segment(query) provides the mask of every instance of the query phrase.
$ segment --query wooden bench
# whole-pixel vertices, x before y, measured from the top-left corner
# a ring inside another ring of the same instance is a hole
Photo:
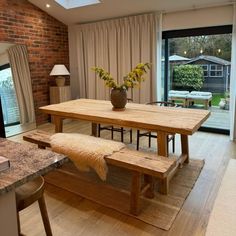
[[[211,106],[212,97],[212,93],[210,92],[193,91],[187,95],[187,107],[188,107],[192,104],[193,106],[194,102],[199,102],[203,103],[205,109],[207,110],[209,106]]]
[[[160,182],[160,187],[159,191],[164,194],[168,194],[169,184],[169,175],[173,175],[173,171],[176,169],[177,161],[173,158],[160,157],[153,153],[136,151],[128,148],[125,148],[118,152],[113,153],[112,155],[105,157],[106,162],[109,164],[127,169],[133,172],[132,179],[130,198],[130,210],[131,214],[138,215],[139,211],[139,203],[140,199],[139,197],[142,193],[146,197],[150,198],[154,198],[154,182],[153,177],[157,177]],[[37,130],[23,136],[24,140],[38,145],[39,148],[43,148],[50,147],[50,137],[52,134],[41,130]],[[141,187],[141,178],[144,174],[144,183]]]

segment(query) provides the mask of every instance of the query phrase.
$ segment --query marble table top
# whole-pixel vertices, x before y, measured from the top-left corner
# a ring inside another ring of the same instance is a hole
[[[60,166],[65,162],[69,160],[66,156],[47,150],[39,149],[30,145],[14,142],[0,137],[0,155],[5,157],[10,160],[10,168],[4,171],[0,171],[0,195],[10,191],[19,186],[35,178],[40,175],[43,175],[52,170]]]

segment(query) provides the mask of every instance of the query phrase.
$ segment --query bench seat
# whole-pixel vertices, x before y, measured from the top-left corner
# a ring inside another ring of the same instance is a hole
[[[182,91],[174,90],[170,90],[168,93],[168,100],[171,102],[175,103],[176,100],[182,101],[183,105],[183,107],[186,107],[187,103],[187,96],[189,93],[189,91]]]
[[[187,106],[190,106],[191,102],[198,101],[203,102],[205,110],[206,109],[208,109],[208,106],[211,106],[212,94],[211,92],[192,91],[192,92],[187,95]]]
[[[158,156],[154,153],[137,151],[128,148],[124,148],[119,151],[112,154],[104,157],[107,163],[116,166],[130,170],[133,174],[131,187],[130,202],[130,212],[136,216],[139,212],[139,196],[144,193],[146,197],[150,198],[154,198],[154,182],[153,177],[157,177],[160,181],[160,192],[164,194],[168,193],[169,184],[168,178],[174,170],[176,168],[177,162],[175,158],[169,158]],[[27,134],[23,135],[23,140],[33,143],[38,145],[39,148],[43,148],[50,147],[50,138],[52,134],[44,131],[36,130]],[[141,180],[142,174],[144,177],[144,186],[141,186]]]
[[[194,101],[198,101],[203,102],[205,110],[206,109],[208,109],[208,106],[211,106],[212,94],[211,92],[194,91],[188,92],[190,91],[182,91],[174,90],[170,90],[168,94],[168,100],[174,103],[177,100],[179,100],[183,102],[183,107],[189,107]]]

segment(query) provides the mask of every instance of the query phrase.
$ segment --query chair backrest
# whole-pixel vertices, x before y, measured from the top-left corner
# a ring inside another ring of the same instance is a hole
[[[152,105],[165,106],[172,107],[176,107],[176,104],[172,102],[160,101],[153,101],[155,102],[145,103],[148,105]]]

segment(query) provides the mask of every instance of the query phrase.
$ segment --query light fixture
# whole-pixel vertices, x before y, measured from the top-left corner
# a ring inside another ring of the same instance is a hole
[[[66,67],[64,66],[66,65],[60,64],[55,64],[50,74],[50,76],[57,76],[55,80],[56,80],[56,83],[58,87],[60,87],[64,86],[65,82],[65,77],[62,76],[65,75],[70,75],[70,74]]]
[[[46,4],[46,7],[49,8],[50,8],[50,4]]]
[[[203,53],[203,49],[201,49],[200,51],[201,55]]]
[[[185,56],[187,53],[187,51],[184,51]]]
[[[221,49],[218,49],[218,53],[222,52],[221,51]]]

